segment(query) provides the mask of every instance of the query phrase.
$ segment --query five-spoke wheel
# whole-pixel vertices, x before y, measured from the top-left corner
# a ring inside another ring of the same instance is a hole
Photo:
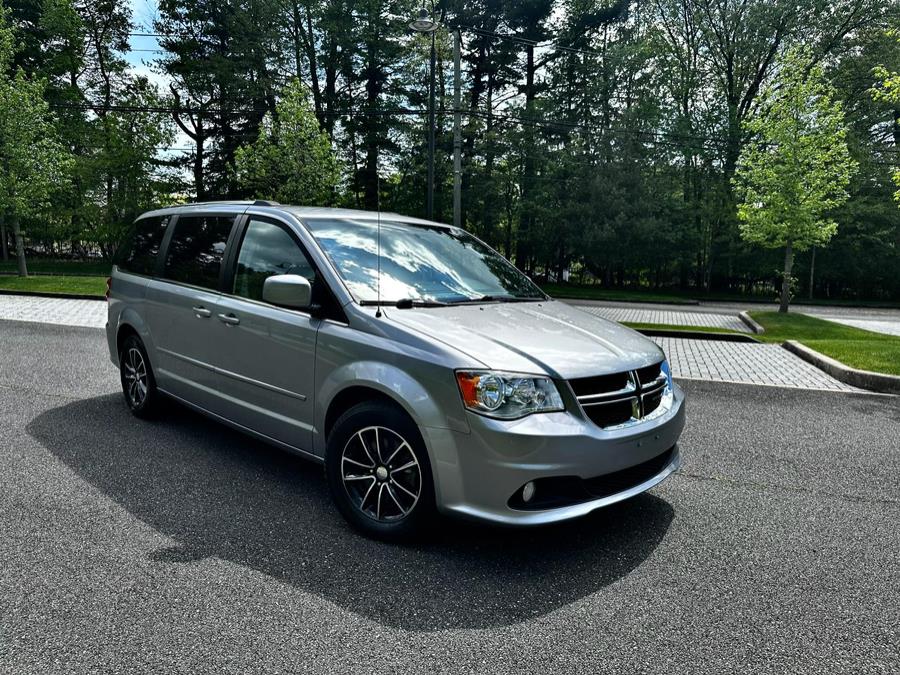
[[[430,467],[422,438],[417,426],[402,409],[386,402],[370,402],[354,406],[340,417],[329,434],[326,461],[326,469],[332,494],[339,509],[349,522],[369,535],[392,540],[410,538],[421,531],[434,512],[434,497]]]
[[[146,398],[148,391],[148,377],[147,366],[141,353],[137,347],[133,346],[126,351],[122,364],[123,376],[126,382],[125,393],[132,407],[140,407]]]
[[[157,392],[154,377],[146,351],[140,339],[137,335],[132,334],[125,338],[121,346],[119,354],[120,376],[123,393],[129,408],[136,415],[142,417],[148,416],[154,412],[158,403],[159,394]]]

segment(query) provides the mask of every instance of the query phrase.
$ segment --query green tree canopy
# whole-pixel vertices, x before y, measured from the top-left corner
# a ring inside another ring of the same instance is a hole
[[[6,10],[0,4],[0,218],[11,219],[15,233],[20,275],[27,275],[20,221],[21,218],[41,213],[48,206],[51,195],[66,181],[71,162],[69,154],[63,149],[58,140],[53,118],[43,97],[45,85],[44,81],[29,79],[21,68],[17,68],[14,75],[9,74],[13,56],[14,35],[6,20]]]
[[[900,72],[889,70],[885,65],[879,65],[875,70],[875,76],[879,79],[879,83],[875,90],[875,99],[892,104],[900,110]],[[894,170],[893,178],[895,183],[900,187],[900,167]],[[900,45],[900,30],[891,30],[888,34],[897,38],[898,45]],[[900,130],[900,111],[895,111],[895,127]],[[894,195],[897,201],[900,202],[900,188]]]
[[[848,199],[847,187],[856,168],[847,146],[843,112],[819,66],[815,65],[809,52],[801,49],[791,49],[778,62],[776,79],[763,91],[759,111],[745,122],[745,129],[753,137],[741,153],[734,182],[739,198],[738,214],[741,237],[747,242],[769,248],[785,248],[785,258],[781,298],[781,311],[787,311],[790,297],[790,278],[794,251],[827,244],[837,230],[837,224],[829,214]]]
[[[257,198],[267,198],[286,203],[313,205],[327,205],[334,202],[340,177],[340,169],[327,134],[321,130],[306,87],[295,79],[286,87],[282,100],[277,104],[275,115],[267,114],[260,128],[259,136],[255,142],[238,150],[235,160],[237,179],[243,190]]]

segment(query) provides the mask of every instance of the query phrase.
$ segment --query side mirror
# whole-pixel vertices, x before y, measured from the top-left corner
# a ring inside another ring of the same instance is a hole
[[[299,309],[308,309],[311,303],[311,285],[304,276],[292,274],[271,276],[265,279],[263,289],[262,298],[265,302],[284,307]]]

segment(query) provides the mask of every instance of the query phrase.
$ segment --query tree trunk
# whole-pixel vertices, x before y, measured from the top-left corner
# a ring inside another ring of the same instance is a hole
[[[814,276],[815,264],[816,248],[813,246],[811,250],[810,274],[809,279],[809,289],[808,296],[809,300],[813,300],[814,286]]]
[[[12,215],[13,230],[15,238],[16,246],[19,276],[23,277],[27,277],[27,269],[25,255],[24,239],[20,227],[19,217]]]
[[[790,296],[791,274],[793,262],[793,253],[792,242],[789,241],[786,245],[785,250],[784,268],[779,311],[781,313],[787,313],[790,300]]]
[[[204,147],[205,137],[201,122],[198,117],[197,133],[195,137],[196,148],[193,166],[193,174],[194,184],[197,201],[200,202],[206,200],[206,191],[204,179]]]
[[[0,213],[0,247],[2,247],[2,260],[6,262],[9,258],[7,235],[7,230],[5,222],[5,217],[3,213]]]

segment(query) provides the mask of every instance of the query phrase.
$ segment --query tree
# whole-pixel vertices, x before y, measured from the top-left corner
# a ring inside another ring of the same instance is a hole
[[[787,313],[790,300],[791,274],[794,252],[827,243],[837,231],[837,224],[828,213],[848,199],[847,187],[856,168],[847,146],[843,111],[824,75],[807,50],[792,48],[778,61],[776,80],[763,90],[760,111],[744,123],[752,139],[741,152],[734,181],[737,193],[742,200],[738,207],[739,228],[742,238],[747,242],[769,248],[784,248],[785,253],[779,311]]]
[[[320,128],[307,88],[295,79],[286,87],[283,97],[276,106],[276,112],[265,117],[260,128],[259,138],[252,144],[238,149],[235,159],[237,180],[242,189],[257,198],[268,198],[287,203],[315,205],[326,205],[334,203],[340,178],[340,168],[334,154],[328,134]]]
[[[14,35],[6,21],[6,10],[0,4],[0,217],[11,220],[15,237],[19,272],[20,276],[27,276],[27,272],[21,218],[38,214],[49,205],[49,197],[65,181],[71,160],[68,154],[59,144],[53,118],[43,97],[45,82],[28,78],[20,67],[13,76],[9,76],[9,68],[13,55]]]
[[[165,53],[155,67],[169,79],[175,104],[174,121],[194,143],[195,151],[189,159],[197,198],[234,197],[233,165],[236,149],[256,136],[263,116],[272,111],[280,84],[278,72],[283,56],[279,47],[280,36],[277,30],[282,3],[272,0],[160,0],[158,17],[153,24],[155,32],[160,33],[159,43]]]
[[[882,64],[875,68],[875,75],[880,82],[875,91],[875,99],[894,105],[894,116],[893,127],[896,141],[900,146],[900,72],[890,70]],[[900,188],[900,167],[894,171],[893,179],[896,184]],[[889,31],[889,35],[897,38],[900,45],[900,31]],[[900,203],[900,189],[894,195],[896,200]]]

